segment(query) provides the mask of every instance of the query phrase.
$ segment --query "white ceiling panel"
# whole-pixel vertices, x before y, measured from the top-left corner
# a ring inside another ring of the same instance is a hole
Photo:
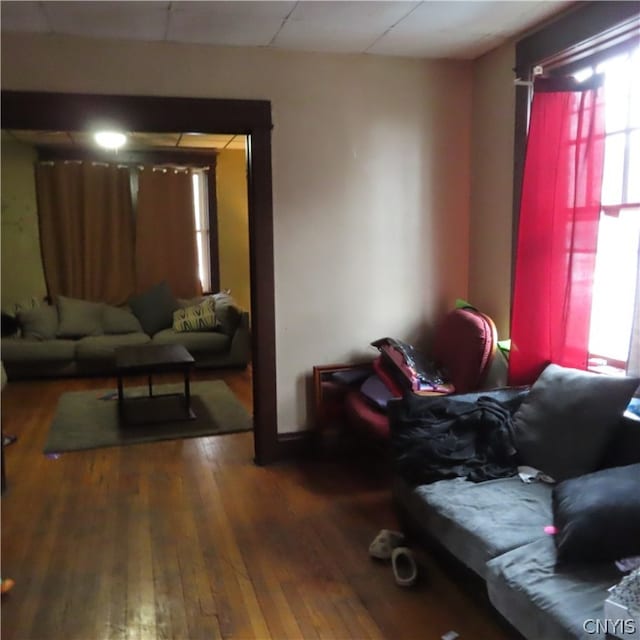
[[[132,1],[128,2],[96,1],[56,1],[40,3],[54,32],[89,37],[144,40],[151,41],[164,39],[167,26],[169,2],[148,2]]]
[[[497,46],[512,34],[525,30],[545,17],[559,11],[571,2],[551,0],[539,2],[431,2],[424,2],[404,20],[385,33],[367,52],[382,55],[400,55],[422,57],[447,57],[465,59],[473,59]]]
[[[167,34],[167,40],[182,42],[187,42],[237,46],[267,46],[281,27],[283,22],[295,6],[295,2],[190,2],[174,2],[171,6],[171,17]]]
[[[554,3],[522,1],[524,2],[486,1],[482,2],[466,1],[445,2],[439,1],[428,1],[422,3],[406,20],[392,30],[401,29],[419,29],[424,32],[446,31],[459,31],[463,33],[502,33],[510,31],[522,22],[522,18],[532,11],[536,5]]]
[[[405,34],[401,39],[392,37],[384,37],[368,50],[370,54],[426,58],[473,59],[498,46],[505,40],[505,36],[497,34],[469,35],[464,35],[449,31],[431,33],[426,37],[421,33]]]
[[[350,1],[340,2],[299,2],[278,34],[273,42],[273,46],[286,49],[343,52],[363,52],[388,29],[406,16],[420,4],[416,2],[354,2]]]
[[[24,1],[2,1],[0,5],[0,12],[2,31],[35,32],[45,32],[49,31],[49,26],[45,15],[42,10],[40,2]]]
[[[572,4],[570,0],[448,0],[416,2],[404,1],[256,1],[233,0],[223,1],[71,1],[21,2],[2,0],[2,31],[67,34],[93,38],[110,38],[149,41],[164,40],[218,45],[268,47],[290,50],[361,53],[422,57],[471,59],[483,54],[510,37],[520,34]]]

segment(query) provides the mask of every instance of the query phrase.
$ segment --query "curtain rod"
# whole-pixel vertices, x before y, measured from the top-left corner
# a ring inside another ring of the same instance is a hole
[[[535,81],[531,80],[524,80],[520,77],[516,77],[513,82],[514,86],[522,86],[533,87]],[[544,68],[540,65],[535,65],[532,70],[532,74],[534,78],[541,77],[544,73]],[[513,72],[517,71],[514,67]]]

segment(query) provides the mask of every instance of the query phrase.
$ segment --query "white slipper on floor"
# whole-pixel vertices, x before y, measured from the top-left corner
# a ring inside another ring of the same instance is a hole
[[[400,586],[407,587],[411,586],[416,582],[417,576],[417,566],[412,551],[406,547],[396,547],[392,553],[392,567],[396,583]]]
[[[391,559],[393,550],[404,543],[404,535],[400,532],[386,529],[382,529],[370,545],[369,550],[369,554],[373,557],[382,560],[387,560]]]

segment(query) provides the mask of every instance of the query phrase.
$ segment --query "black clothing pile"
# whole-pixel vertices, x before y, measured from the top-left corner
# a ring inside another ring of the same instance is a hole
[[[500,400],[488,395],[472,394],[457,396],[432,397],[407,394],[403,399],[389,403],[389,412],[395,472],[411,485],[423,484],[456,477],[462,477],[474,482],[513,476],[517,471],[516,450],[513,444],[511,419],[526,394],[521,390],[506,399]]]

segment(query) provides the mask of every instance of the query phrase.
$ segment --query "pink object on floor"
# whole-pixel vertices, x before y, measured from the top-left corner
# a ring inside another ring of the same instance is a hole
[[[544,527],[544,532],[549,535],[554,535],[558,533],[557,528],[553,525],[548,525]]]

